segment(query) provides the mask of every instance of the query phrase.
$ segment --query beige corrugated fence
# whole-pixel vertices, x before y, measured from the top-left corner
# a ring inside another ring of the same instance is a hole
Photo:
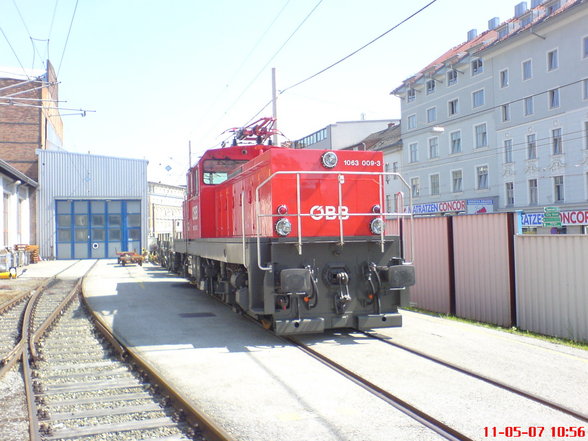
[[[520,328],[543,334],[565,338],[588,341],[588,236],[578,235],[558,235],[530,236],[520,235],[515,238],[517,297],[517,323]]]

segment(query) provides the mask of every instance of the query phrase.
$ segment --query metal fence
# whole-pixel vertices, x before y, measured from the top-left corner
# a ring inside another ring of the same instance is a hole
[[[520,328],[548,335],[578,340],[588,341],[588,236],[576,235],[560,235],[530,236],[520,235],[515,237],[515,242],[517,285],[517,323]]]
[[[415,263],[417,282],[411,289],[411,303],[416,307],[442,313],[451,313],[461,317],[508,327],[514,326],[542,334],[588,342],[588,272],[583,268],[588,260],[588,236],[562,235],[514,235],[514,215],[507,213],[444,217],[415,218]]]

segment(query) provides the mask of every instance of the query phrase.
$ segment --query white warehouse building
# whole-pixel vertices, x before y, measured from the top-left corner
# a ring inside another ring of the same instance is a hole
[[[120,251],[135,251],[139,253],[147,247],[148,225],[148,206],[147,161],[143,160],[72,153],[60,150],[37,150],[39,162],[39,220],[38,224],[40,253],[43,258],[69,259],[114,258]]]

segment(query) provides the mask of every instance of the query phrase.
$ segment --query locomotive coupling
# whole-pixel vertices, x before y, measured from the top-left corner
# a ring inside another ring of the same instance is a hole
[[[400,263],[395,265],[387,266],[380,266],[376,267],[379,274],[383,281],[386,282],[390,289],[403,289],[407,287],[415,285],[415,269],[413,264]]]

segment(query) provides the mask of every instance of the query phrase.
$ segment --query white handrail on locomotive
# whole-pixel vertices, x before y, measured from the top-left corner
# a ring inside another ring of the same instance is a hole
[[[382,176],[394,176],[399,178],[408,190],[409,198],[408,212],[384,212],[378,213],[378,218],[380,218],[383,226],[380,233],[381,252],[384,252],[384,216],[393,216],[397,219],[404,217],[410,218],[410,240],[411,260],[414,255],[414,231],[413,224],[412,195],[410,191],[410,187],[406,180],[398,173],[394,172],[357,172],[349,171],[345,172],[337,171],[276,171],[257,186],[255,192],[256,197],[255,212],[255,222],[257,249],[257,263],[259,268],[264,271],[272,271],[271,263],[267,266],[261,265],[261,248],[260,243],[261,235],[259,222],[262,217],[277,217],[281,214],[261,214],[259,193],[260,189],[268,183],[275,177],[279,175],[296,175],[297,212],[289,216],[297,216],[298,232],[298,239],[297,246],[299,254],[302,254],[302,232],[301,217],[311,217],[312,213],[300,213],[300,174],[313,175],[338,175],[338,185],[339,207],[342,206],[342,186],[345,175],[357,175],[378,176],[380,192],[379,190],[380,207],[382,207]],[[339,208],[337,215],[339,220],[340,238],[339,245],[344,246],[343,220],[343,216],[372,216],[376,213],[347,213],[343,214]],[[401,247],[403,255],[400,257],[404,258],[404,247]]]

